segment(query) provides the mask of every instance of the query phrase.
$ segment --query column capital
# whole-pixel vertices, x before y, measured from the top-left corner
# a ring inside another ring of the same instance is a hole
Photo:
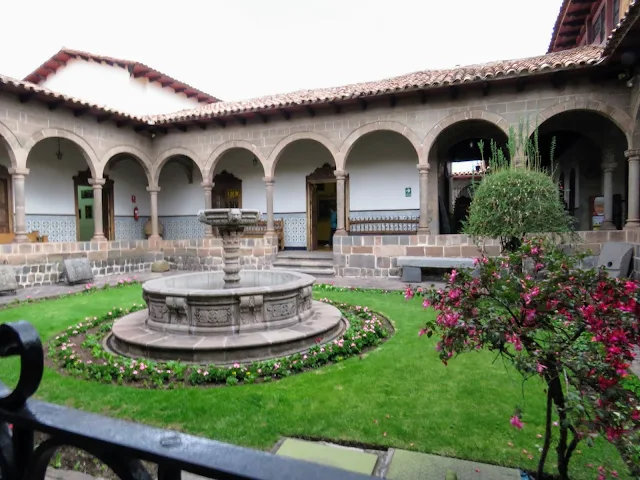
[[[640,149],[629,149],[624,152],[625,156],[630,161],[636,161],[640,160]]]
[[[610,173],[614,171],[617,165],[617,163],[615,162],[603,162],[601,166],[603,170],[603,172],[608,173]]]
[[[419,164],[418,163],[417,168],[421,174],[422,173],[428,174],[428,173],[430,170],[430,166],[427,162],[426,164]]]
[[[99,178],[95,179],[93,178],[89,178],[88,181],[89,184],[93,186],[94,190],[96,188],[102,188],[102,187],[106,182],[107,181],[103,178]]]
[[[344,180],[348,174],[346,170],[335,170],[334,172],[334,176],[339,180]]]
[[[209,189],[210,190],[215,186],[214,182],[210,181],[203,181],[202,183],[201,181],[201,185],[205,190]]]
[[[265,185],[269,186],[273,186],[275,183],[275,179],[276,178],[268,176],[270,177],[263,177],[263,182],[264,180]]]
[[[16,175],[24,176],[28,175],[30,171],[30,169],[26,168],[9,168],[7,172],[13,176],[18,176]]]
[[[146,189],[150,194],[156,194],[160,192],[161,188],[158,186],[147,186]]]

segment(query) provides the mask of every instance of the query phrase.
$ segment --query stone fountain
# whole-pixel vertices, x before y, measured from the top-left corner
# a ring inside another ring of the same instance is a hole
[[[256,223],[261,215],[257,210],[233,209],[210,209],[198,212],[199,221],[218,229],[223,241],[223,271],[190,273],[151,280],[143,284],[143,296],[149,309],[127,315],[114,324],[111,335],[106,339],[106,347],[112,351],[126,356],[148,358],[156,360],[179,360],[189,362],[225,364],[268,359],[304,351],[321,339],[324,344],[341,335],[347,326],[339,310],[330,305],[312,300],[312,287],[316,278],[298,272],[278,270],[240,270],[240,238],[245,228]]]

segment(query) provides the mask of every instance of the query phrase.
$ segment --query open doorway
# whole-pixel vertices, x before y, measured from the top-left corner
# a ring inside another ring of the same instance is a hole
[[[94,191],[89,182],[92,174],[88,170],[73,177],[74,183],[74,191],[76,211],[76,235],[77,241],[90,241],[94,234],[95,216]],[[115,230],[114,223],[114,206],[113,181],[107,178],[102,190],[102,211],[103,231],[106,238],[110,241],[114,239]]]
[[[333,237],[337,221],[337,198],[336,179],[334,173],[335,167],[325,164],[306,177],[307,195],[307,250],[311,251],[318,250],[324,250],[331,251],[333,246]],[[345,184],[345,202],[348,198],[348,177]]]

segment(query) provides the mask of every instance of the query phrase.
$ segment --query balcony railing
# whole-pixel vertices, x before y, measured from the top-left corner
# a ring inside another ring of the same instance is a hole
[[[18,384],[12,392],[0,382],[0,480],[44,480],[50,461],[59,447],[68,446],[86,451],[110,467],[117,476],[124,480],[139,480],[152,479],[144,467],[142,461],[158,464],[158,480],[179,480],[183,471],[219,480],[248,479],[280,480],[291,479],[320,480],[354,480],[374,478],[335,468],[274,455],[194,436],[84,412],[30,398],[37,390],[42,379],[44,360],[43,347],[38,334],[31,324],[25,321],[0,325],[0,357],[19,356],[21,369]],[[34,445],[34,432],[41,432],[50,437],[37,446]],[[214,408],[210,415],[217,415]]]
[[[415,235],[418,229],[419,219],[415,218],[382,217],[384,218],[349,218],[349,233],[352,235]]]

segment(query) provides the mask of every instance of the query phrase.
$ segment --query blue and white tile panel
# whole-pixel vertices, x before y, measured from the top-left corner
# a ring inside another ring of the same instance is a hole
[[[160,216],[159,221],[164,227],[164,234],[163,239],[168,240],[195,239],[204,237],[205,229],[205,225],[198,221],[197,217],[194,214],[189,216]]]
[[[307,248],[307,238],[306,215],[305,211],[300,213],[274,213],[274,219],[284,219],[284,241],[285,247]]]
[[[76,217],[73,215],[26,215],[26,224],[27,232],[37,231],[42,235],[48,235],[49,242],[76,242]]]
[[[144,226],[150,217],[140,216],[137,222],[132,216],[116,216],[114,220],[115,222],[115,240],[141,240],[146,239],[144,231]]]

